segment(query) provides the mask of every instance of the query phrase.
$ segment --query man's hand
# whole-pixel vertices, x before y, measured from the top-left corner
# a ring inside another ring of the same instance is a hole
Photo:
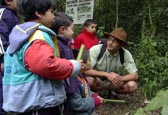
[[[119,74],[112,72],[108,74],[107,77],[108,80],[111,81],[112,85],[116,88],[120,88],[121,87],[123,83],[121,79],[121,76]]]

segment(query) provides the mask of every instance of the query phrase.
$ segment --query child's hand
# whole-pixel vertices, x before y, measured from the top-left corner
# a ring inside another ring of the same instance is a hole
[[[76,60],[80,63],[81,69],[82,69],[84,65],[83,64],[83,60]]]
[[[99,98],[101,105],[103,102],[103,98],[99,96],[96,97]]]
[[[82,63],[81,69],[81,73],[85,73],[84,72],[91,69],[91,64],[89,63]]]
[[[93,93],[95,94],[92,94],[92,96],[95,102],[95,107],[98,106],[103,103],[103,98],[101,98],[97,93]]]

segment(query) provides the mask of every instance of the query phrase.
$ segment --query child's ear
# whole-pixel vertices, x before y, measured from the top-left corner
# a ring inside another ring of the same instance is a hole
[[[5,3],[8,5],[10,5],[12,0],[5,0]]]
[[[65,29],[64,25],[63,27],[62,25],[59,29],[59,33],[62,34],[64,33]]]
[[[37,11],[35,11],[35,15],[39,18],[41,18],[41,14]]]
[[[87,27],[89,26],[84,26],[85,29],[89,28]]]

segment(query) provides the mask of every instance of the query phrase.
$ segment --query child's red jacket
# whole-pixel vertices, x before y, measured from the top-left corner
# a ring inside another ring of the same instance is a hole
[[[85,46],[86,50],[88,50],[93,46],[98,44],[99,42],[99,41],[95,33],[91,33],[89,32],[85,29],[83,29],[81,33],[75,38],[74,44],[74,48],[76,49],[80,49],[80,47],[83,43]]]

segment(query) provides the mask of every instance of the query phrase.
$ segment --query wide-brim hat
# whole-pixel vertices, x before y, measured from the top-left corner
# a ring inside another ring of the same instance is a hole
[[[107,37],[111,36],[115,38],[120,40],[121,41],[126,45],[128,43],[126,42],[127,36],[127,32],[122,28],[117,28],[115,29],[110,33],[106,32],[104,32],[105,37],[106,36]]]

